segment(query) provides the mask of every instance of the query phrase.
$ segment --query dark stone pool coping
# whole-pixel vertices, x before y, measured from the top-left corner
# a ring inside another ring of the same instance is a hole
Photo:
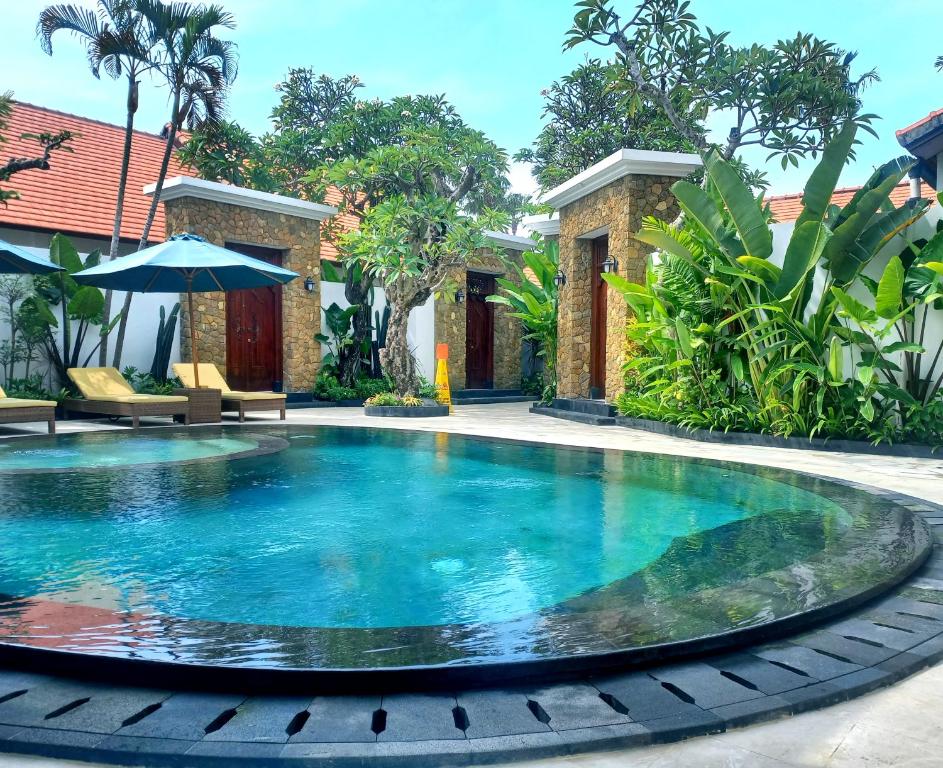
[[[709,734],[834,704],[887,685],[943,660],[943,507],[911,497],[865,488],[911,510],[929,524],[937,547],[914,577],[866,605],[796,636],[719,655],[708,655],[622,674],[611,672],[550,684],[535,683],[425,694],[397,692],[355,696],[317,695],[317,690],[294,696],[261,696],[111,685],[0,668],[0,752],[151,766],[437,766],[482,764],[642,746]]]

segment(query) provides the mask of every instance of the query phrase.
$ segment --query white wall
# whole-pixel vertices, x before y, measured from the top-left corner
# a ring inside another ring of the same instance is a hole
[[[879,280],[890,258],[903,250],[907,243],[922,239],[929,239],[935,231],[936,223],[943,218],[943,208],[938,203],[931,206],[925,217],[906,230],[903,234],[894,238],[868,266],[864,273],[875,280]],[[781,267],[788,242],[794,228],[794,222],[785,222],[772,225],[773,239],[773,254],[770,260]],[[931,311],[928,319],[924,341],[924,346],[932,355],[943,339],[943,312]],[[825,279],[825,273],[821,268],[817,268],[813,287],[813,291],[809,306],[814,307],[818,306]],[[851,291],[854,296],[869,306],[873,306],[873,299],[863,286],[858,285]],[[902,365],[903,353],[890,356],[898,365]],[[935,375],[939,376],[943,368],[942,362],[937,364]],[[931,359],[924,359],[924,368],[930,365]],[[885,343],[899,340],[896,336]],[[846,366],[851,362],[846,357]]]
[[[413,310],[410,315],[407,333],[408,342],[415,355],[420,372],[430,381],[434,381],[435,362],[434,309],[434,299],[430,298],[425,304]],[[351,306],[344,294],[344,283],[322,281],[319,285],[322,309],[329,307],[333,302],[344,308]],[[386,304],[385,291],[380,287],[375,287],[371,313],[380,312],[381,318]],[[322,355],[327,352],[327,346],[322,343]],[[324,326],[322,313],[322,332],[328,332]],[[374,329],[374,340],[376,337],[376,329]]]
[[[132,300],[121,363],[122,367],[132,366],[144,371],[149,371],[153,360],[159,316],[159,308],[163,305],[167,314],[179,298],[177,294],[148,294],[136,293]],[[44,258],[48,258],[48,248],[50,236],[42,233],[5,229],[0,232],[0,237]],[[109,242],[77,237],[70,238],[83,257],[95,249],[107,250]],[[92,329],[87,336],[80,362],[83,363],[98,341],[97,329]],[[179,326],[179,319],[171,354],[171,362],[179,361]],[[112,313],[119,311],[123,304],[125,293],[114,292],[112,302]],[[5,322],[0,322],[0,340],[9,339],[9,325]],[[109,337],[109,364],[111,358],[117,333],[117,327]],[[42,372],[48,367],[44,361],[31,365],[31,372]],[[98,359],[96,351],[88,365],[97,365]],[[22,375],[22,363],[18,368],[18,375]],[[57,310],[57,319],[61,316]],[[129,250],[125,246],[122,251]]]

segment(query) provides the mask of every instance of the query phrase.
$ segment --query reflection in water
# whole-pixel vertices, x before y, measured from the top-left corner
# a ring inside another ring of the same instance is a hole
[[[750,469],[665,456],[529,446],[439,434],[278,426],[256,431],[288,448],[266,455],[185,463],[155,463],[155,456],[173,455],[174,431],[153,438],[147,467],[52,474],[0,474],[0,592],[14,597],[0,608],[0,634],[8,640],[114,654],[253,665],[366,666],[523,659],[681,640],[774,619],[843,599],[902,569],[921,547],[923,529],[900,530],[910,518],[880,501],[839,486],[768,469]],[[85,436],[64,436],[55,441],[61,452],[81,456]],[[200,433],[217,444],[238,433],[222,429]],[[100,451],[110,437],[93,439]]]

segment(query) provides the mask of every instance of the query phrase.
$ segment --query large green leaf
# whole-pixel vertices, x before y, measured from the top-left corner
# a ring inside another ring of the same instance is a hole
[[[689,249],[668,233],[661,229],[647,228],[643,227],[643,229],[635,235],[635,239],[653,246],[659,250],[674,254],[692,263],[696,261]]]
[[[802,198],[803,210],[796,222],[796,229],[809,222],[823,222],[840,175],[848,159],[855,137],[857,126],[854,121],[848,121],[826,146],[822,153],[821,159],[807,181]]]
[[[740,239],[749,255],[760,258],[768,258],[772,253],[772,233],[763,214],[760,204],[735,170],[716,153],[712,153],[706,160],[707,170],[736,227]]]
[[[713,239],[729,258],[735,259],[745,254],[744,245],[738,240],[730,236],[725,227],[721,213],[716,203],[698,186],[683,180],[672,185],[672,191],[685,215],[702,227],[707,234]]]
[[[887,319],[894,317],[898,312],[902,301],[902,293],[905,276],[905,271],[901,259],[895,255],[889,261],[878,284],[878,288],[875,298],[875,306],[878,316]]]
[[[837,299],[845,313],[861,325],[873,324],[878,318],[877,314],[865,305],[841,289],[833,286],[831,290],[833,294]]]
[[[781,299],[786,297],[806,276],[816,265],[831,234],[825,225],[818,221],[809,220],[797,225],[791,237],[785,253],[781,275],[773,290],[774,295]]]
[[[843,369],[843,347],[838,337],[832,337],[829,347],[829,353],[827,369],[832,381],[840,382],[844,380]]]
[[[78,289],[72,297],[67,306],[67,312],[71,317],[87,320],[94,320],[100,316],[104,308],[104,296],[100,290],[91,286],[83,286]]]
[[[876,216],[872,224],[867,227],[858,239],[858,244],[863,253],[877,254],[891,239],[923,216],[929,208],[929,201],[919,199],[908,201],[898,208]]]
[[[77,251],[70,240],[60,233],[56,233],[53,237],[50,244],[50,260],[66,269],[71,274],[82,270],[84,265]]]
[[[679,316],[675,321],[677,336],[679,345],[685,357],[692,358],[694,354],[694,351],[689,330]]]
[[[740,257],[737,261],[763,280],[768,286],[775,285],[781,278],[781,269],[767,260],[754,256],[746,255]]]

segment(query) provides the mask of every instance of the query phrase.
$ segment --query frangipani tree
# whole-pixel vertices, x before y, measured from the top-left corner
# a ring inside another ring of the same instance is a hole
[[[340,237],[347,266],[361,265],[365,273],[383,282],[391,311],[385,348],[380,352],[383,370],[393,379],[399,395],[417,394],[419,385],[415,362],[406,337],[409,313],[447,283],[451,270],[466,265],[478,250],[488,246],[485,230],[502,226],[507,217],[485,208],[476,216],[467,212],[479,200],[506,184],[507,155],[481,133],[459,124],[448,130],[434,129],[411,132],[404,145],[380,147],[359,158],[350,158],[332,165],[327,179],[350,194],[359,190],[381,186],[389,193],[374,206],[366,210],[358,229]]]

